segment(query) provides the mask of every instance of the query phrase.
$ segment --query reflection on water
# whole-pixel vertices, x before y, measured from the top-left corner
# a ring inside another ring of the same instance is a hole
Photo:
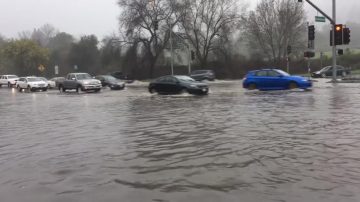
[[[129,87],[124,91],[113,91],[105,90],[99,94],[81,94],[73,93],[61,94],[56,91],[33,93],[17,93],[5,88],[0,90],[0,113],[7,116],[0,124],[0,195],[3,201],[209,201],[360,201],[360,165],[359,84],[331,85],[320,81],[312,91],[305,91],[246,92],[242,90],[240,82],[210,83],[212,90],[208,96],[177,95],[173,96],[148,95],[145,86]]]

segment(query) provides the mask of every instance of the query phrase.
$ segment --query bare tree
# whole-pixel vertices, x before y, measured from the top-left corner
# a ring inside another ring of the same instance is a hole
[[[257,6],[255,11],[251,12],[246,22],[246,32],[249,43],[250,51],[255,55],[260,56],[277,64],[279,64],[286,55],[286,50],[288,45],[292,46],[294,51],[304,49],[305,40],[304,33],[306,29],[306,19],[304,10],[301,4],[299,4],[295,1],[281,0],[262,0]]]
[[[120,24],[125,34],[123,34],[123,41],[141,45],[142,55],[143,60],[142,63],[149,68],[149,73],[150,77],[153,77],[155,64],[160,55],[163,51],[169,39],[169,32],[179,21],[181,14],[180,10],[181,10],[183,4],[179,1],[175,0],[119,0],[118,3],[122,10],[120,17]],[[140,46],[134,45],[138,47]]]
[[[230,34],[232,30],[236,28],[236,24],[239,22],[240,16],[239,12],[240,12],[238,4],[236,0],[195,0],[193,1],[187,1],[186,15],[183,17],[181,22],[182,28],[185,32],[190,42],[195,49],[196,56],[200,63],[201,67],[205,67],[208,61],[209,53],[215,49],[219,43],[213,43],[217,41],[225,40]],[[228,30],[225,33],[224,30]]]
[[[31,35],[31,39],[36,42],[43,47],[47,47],[51,38],[55,37],[59,32],[58,30],[51,25],[49,24],[45,24],[38,29],[34,29],[34,30]]]

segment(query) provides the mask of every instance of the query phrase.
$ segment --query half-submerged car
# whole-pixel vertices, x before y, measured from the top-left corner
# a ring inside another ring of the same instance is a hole
[[[100,80],[103,87],[109,86],[108,87],[112,90],[121,90],[125,88],[125,82],[122,81],[110,75],[99,75],[94,78]]]
[[[314,78],[321,78],[332,77],[333,73],[333,69],[332,66],[327,66],[318,71],[312,73],[311,76]],[[346,68],[342,66],[338,65],[337,66],[337,76],[341,76],[344,77],[351,74],[351,68]]]
[[[249,90],[253,90],[257,89],[262,90],[282,90],[299,88],[302,89],[306,89],[312,87],[312,82],[308,79],[304,77],[298,76],[292,76],[285,72],[281,70],[277,69],[262,69],[260,70],[250,71],[246,76],[243,82],[243,87]]]
[[[66,78],[62,83],[59,83],[59,88],[60,92],[65,92],[66,90],[70,90],[75,89],[77,93],[78,92],[83,91],[93,91],[98,92],[100,91],[102,86],[100,81],[96,79],[94,79],[87,73],[69,73]]]
[[[39,90],[46,91],[47,91],[48,87],[46,82],[41,79],[37,77],[20,77],[18,81],[16,85],[16,86],[20,93],[23,89],[27,89],[28,92],[32,91],[31,92]]]
[[[156,92],[159,94],[180,94],[186,92],[190,94],[204,95],[208,94],[209,88],[207,84],[195,81],[195,80],[188,76],[175,76],[169,75],[171,76],[164,76],[157,79],[153,81],[149,84],[148,89],[150,93],[154,93]]]

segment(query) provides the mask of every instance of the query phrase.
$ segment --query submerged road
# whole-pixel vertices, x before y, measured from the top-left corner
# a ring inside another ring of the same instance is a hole
[[[33,93],[19,93],[14,89],[0,88],[0,202],[7,202],[149,202],[216,202],[220,201],[235,202],[271,202],[275,201],[302,202],[306,201],[327,202],[343,201],[350,202],[360,201],[360,84],[339,84],[334,86],[321,79],[310,92],[299,90],[270,92],[246,91],[242,89],[240,81],[222,81],[210,83],[211,93],[207,96],[178,95],[174,96],[149,95],[146,84],[132,84],[123,91],[104,90],[100,93],[60,93],[55,90]]]

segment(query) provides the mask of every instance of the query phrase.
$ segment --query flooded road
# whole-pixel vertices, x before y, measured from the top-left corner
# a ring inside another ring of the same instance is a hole
[[[233,202],[285,201],[292,202],[315,201],[319,202],[340,201],[353,202],[360,201],[360,84],[328,84],[320,80],[311,91],[248,92],[241,89],[241,81],[210,83],[211,93],[204,97],[185,95],[169,96],[149,95],[146,84],[133,85],[122,91],[104,90],[100,93],[86,94],[69,93],[61,94],[57,91],[30,93],[19,93],[14,89],[0,88],[0,202],[7,202],[148,202],[181,202],[185,201],[204,202],[228,201]]]

